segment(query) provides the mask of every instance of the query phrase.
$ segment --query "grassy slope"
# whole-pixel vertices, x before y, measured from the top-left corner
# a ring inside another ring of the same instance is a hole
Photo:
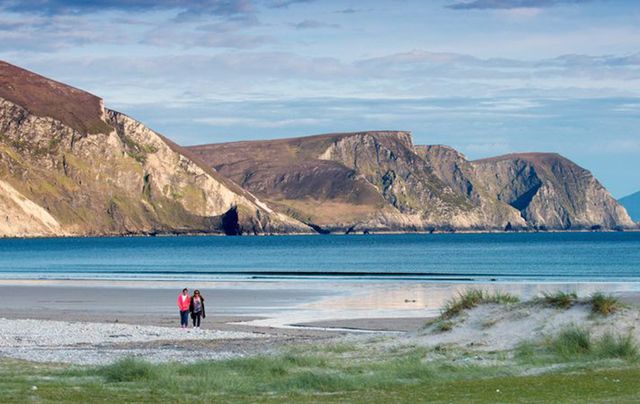
[[[564,359],[550,351],[533,357],[518,355],[507,359],[503,353],[484,354],[482,359],[472,352],[414,349],[374,353],[366,348],[346,345],[337,345],[332,347],[312,348],[277,355],[184,365],[178,364],[153,365],[131,360],[100,368],[76,368],[59,365],[40,365],[4,359],[0,361],[0,402],[165,402],[169,401],[230,402],[497,402],[633,402],[640,394],[640,366],[636,360],[604,359],[577,356]],[[522,375],[534,369],[548,372],[532,376]]]

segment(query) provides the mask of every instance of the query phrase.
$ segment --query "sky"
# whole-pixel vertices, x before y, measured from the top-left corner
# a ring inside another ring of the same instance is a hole
[[[640,0],[389,0],[385,1],[281,0],[0,0],[0,59],[102,96],[107,107],[126,113],[183,145],[310,135],[333,132],[392,129],[412,131],[416,144],[446,144],[458,149],[471,159],[525,151],[558,152],[591,171],[617,198],[640,190]]]

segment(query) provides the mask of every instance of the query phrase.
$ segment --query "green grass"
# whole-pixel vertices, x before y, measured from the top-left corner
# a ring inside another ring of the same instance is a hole
[[[589,331],[583,328],[572,326],[560,332],[550,343],[548,347],[564,361],[592,361],[614,359],[619,359],[631,362],[636,362],[639,358],[639,347],[632,335],[615,335],[611,333],[605,334],[598,338],[594,338]]]
[[[428,322],[425,326],[425,328],[432,327],[435,331],[442,332],[446,332],[450,331],[454,328],[455,324],[453,321],[447,320],[441,317],[438,317]]]
[[[101,368],[98,370],[97,374],[104,377],[105,381],[110,382],[122,382],[145,381],[157,380],[159,376],[159,368],[149,363],[131,358],[126,358],[122,360]]]
[[[295,347],[278,354],[188,364],[174,363],[153,364],[137,359],[124,359],[107,366],[93,367],[75,367],[64,365],[44,365],[0,358],[0,402],[250,402],[420,402],[437,401],[460,402],[533,402],[550,401],[573,402],[606,400],[621,402],[640,394],[638,348],[631,336],[605,335],[597,340],[584,330],[572,326],[548,341],[523,343],[513,352],[479,352],[444,346],[430,349],[403,345],[381,349],[380,341],[363,344],[340,342]],[[524,376],[532,370],[540,375]]]
[[[537,299],[537,301],[546,305],[560,309],[568,309],[574,305],[578,302],[578,297],[575,292],[571,292],[557,291],[559,292],[549,293],[545,292],[541,298]]]
[[[624,306],[618,299],[610,295],[605,295],[604,293],[598,292],[591,296],[590,301],[592,308],[592,313],[607,316],[615,313],[622,309]]]
[[[601,338],[596,345],[596,355],[603,358],[618,358],[636,362],[639,358],[639,348],[637,343],[630,334],[619,336],[608,333]]]
[[[381,391],[377,390],[360,393],[343,393],[328,397],[314,397],[312,402],[346,402],[379,403],[404,402],[408,403],[423,402],[462,403],[559,403],[635,403],[640,393],[640,387],[636,378],[640,376],[640,368],[629,369],[603,370],[595,371],[587,370],[561,374],[553,373],[535,376],[500,376],[483,379],[459,380],[440,383],[430,383]],[[297,397],[292,397],[294,402]]]
[[[492,293],[479,289],[468,289],[452,299],[446,302],[442,309],[441,316],[442,319],[450,319],[462,313],[463,311],[468,310],[483,304],[514,304],[519,302],[519,298],[510,294],[502,292],[496,292]]]
[[[512,365],[475,365],[462,359],[476,357],[470,353],[458,352],[456,358],[443,357],[437,360],[425,360],[431,353],[424,350],[414,349],[382,357],[359,357],[363,352],[350,352],[348,357],[315,353],[311,355],[289,354],[190,364],[165,364],[153,365],[137,360],[128,359],[109,366],[93,368],[77,368],[60,365],[41,365],[4,359],[0,360],[0,402],[239,402],[362,402],[371,403],[402,402],[557,402],[631,402],[640,395],[640,366],[634,363],[613,368],[593,370],[591,364],[532,376],[524,376],[521,369]]]
[[[591,352],[593,347],[590,332],[585,329],[577,327],[571,327],[561,332],[553,341],[552,344],[553,349],[561,356],[567,359],[586,354]]]

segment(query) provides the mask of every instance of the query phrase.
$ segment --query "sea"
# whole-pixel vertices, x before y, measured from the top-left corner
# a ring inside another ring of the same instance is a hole
[[[90,280],[191,280],[213,281],[222,280],[281,280],[294,279],[350,281],[375,280],[446,282],[508,282],[521,281],[640,282],[640,232],[586,232],[580,233],[425,234],[266,236],[197,236],[0,239],[0,279],[51,280],[83,279]]]

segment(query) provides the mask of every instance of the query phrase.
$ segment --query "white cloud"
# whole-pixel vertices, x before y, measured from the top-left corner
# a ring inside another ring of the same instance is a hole
[[[631,154],[636,155],[640,152],[640,139],[636,138],[615,138],[600,141],[591,145],[588,150],[592,153],[603,153],[619,155]]]
[[[202,123],[207,125],[229,127],[240,126],[247,127],[270,128],[299,127],[318,125],[326,122],[326,120],[314,118],[302,118],[284,119],[270,118],[266,117],[263,119],[250,118],[232,117],[209,117],[205,118],[198,118],[194,119],[195,122]]]

